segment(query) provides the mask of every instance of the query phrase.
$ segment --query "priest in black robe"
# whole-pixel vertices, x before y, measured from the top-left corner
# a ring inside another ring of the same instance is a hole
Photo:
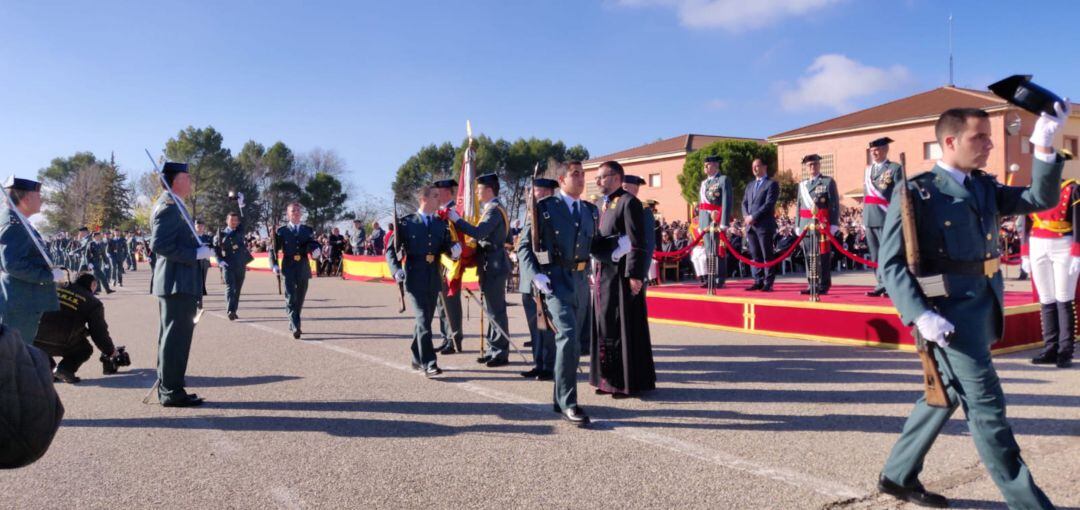
[[[612,257],[600,257],[597,287],[594,294],[595,310],[594,332],[591,349],[590,384],[596,387],[597,394],[611,394],[616,398],[634,395],[655,388],[655,371],[648,324],[644,288],[648,265],[646,250],[646,229],[642,203],[622,188],[624,173],[622,166],[613,160],[600,165],[596,179],[604,195],[599,204],[601,211],[598,235],[615,246]]]

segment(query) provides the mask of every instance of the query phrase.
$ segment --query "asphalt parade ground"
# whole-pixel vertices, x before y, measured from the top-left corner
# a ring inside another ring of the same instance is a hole
[[[113,340],[128,347],[133,363],[114,376],[102,376],[97,355],[80,370],[80,385],[57,385],[67,413],[49,453],[31,467],[0,473],[0,508],[470,508],[700,508],[705,509],[908,508],[875,491],[876,477],[921,388],[918,360],[913,353],[834,345],[675,326],[651,325],[659,388],[637,400],[596,396],[583,375],[579,379],[580,403],[594,421],[589,430],[575,428],[551,411],[552,382],[527,381],[517,374],[530,368],[514,353],[509,366],[490,369],[477,364],[478,305],[466,306],[466,353],[438,357],[444,376],[430,381],[410,368],[411,311],[398,315],[395,286],[324,278],[312,279],[304,315],[304,340],[292,340],[273,276],[249,272],[237,322],[227,321],[219,274],[211,269],[206,314],[196,328],[187,379],[188,389],[209,400],[202,408],[176,409],[141,403],[154,379],[159,306],[148,290],[148,268],[143,264],[117,293],[103,298]],[[1060,509],[1080,506],[1080,370],[1030,366],[1031,351],[997,357],[996,364],[1006,392],[1010,419],[1037,482]],[[931,451],[921,479],[929,489],[948,496],[956,508],[1004,508],[1001,497],[979,460],[959,410]],[[527,337],[521,306],[510,307],[511,333],[519,347]],[[507,297],[518,306],[520,294]]]

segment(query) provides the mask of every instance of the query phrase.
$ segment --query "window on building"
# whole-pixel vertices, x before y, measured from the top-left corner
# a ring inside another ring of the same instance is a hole
[[[1080,156],[1080,153],[1078,153],[1078,148],[1080,148],[1080,138],[1073,136],[1065,136],[1063,140],[1063,148],[1071,152],[1075,156]]]
[[[661,187],[662,181],[660,173],[652,173],[654,174],[649,174],[648,181],[649,186],[655,188]]]
[[[924,160],[939,160],[942,156],[942,151],[940,146],[938,142],[935,141],[931,142],[926,142],[923,144],[924,152]]]
[[[820,164],[820,171],[821,175],[833,177],[834,175],[835,163],[834,154],[820,154],[821,159]],[[809,178],[809,172],[807,169],[807,165],[801,165],[800,178],[802,180]]]

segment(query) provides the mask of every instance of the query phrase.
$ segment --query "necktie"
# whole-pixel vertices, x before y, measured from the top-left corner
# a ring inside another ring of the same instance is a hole
[[[576,225],[580,225],[581,219],[581,215],[578,201],[574,201],[572,205],[572,216]]]
[[[424,216],[423,214],[423,220],[425,227],[428,227],[429,225],[429,216],[425,214]]]

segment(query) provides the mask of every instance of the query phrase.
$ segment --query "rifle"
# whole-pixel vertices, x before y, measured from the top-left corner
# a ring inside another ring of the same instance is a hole
[[[540,229],[536,212],[536,201],[535,194],[531,188],[528,193],[527,204],[527,215],[531,219],[530,238],[532,248],[537,258],[538,264],[545,264],[550,263],[549,258],[550,253],[539,251],[541,247],[540,240]],[[557,332],[557,328],[552,324],[548,315],[545,310],[545,303],[541,292],[533,286],[531,294],[535,304],[536,312],[535,322],[538,330]],[[534,166],[533,179],[536,179],[539,175],[539,162]]]
[[[393,227],[394,229],[391,248],[394,252],[393,256],[395,256],[404,269],[406,255],[400,231],[401,226],[400,224],[396,201],[396,195],[393,202]],[[402,313],[406,310],[405,299],[404,282],[400,280],[397,284],[399,295],[399,308],[398,313]]]
[[[277,260],[276,231],[278,227],[276,217],[270,233],[270,251],[269,255],[270,261],[272,267],[277,265]],[[280,296],[282,293],[282,285],[280,271],[275,274],[277,283],[277,291]]]
[[[923,285],[933,283],[922,278],[917,228],[914,209],[907,185],[905,153],[899,155],[901,168],[897,194],[900,201],[900,210],[902,230],[905,247],[905,254],[908,270],[916,278],[927,297],[934,295],[943,295],[943,284],[938,292],[934,292],[931,285]],[[940,408],[949,408],[949,403],[934,351],[937,346],[922,336],[917,327],[913,327],[912,332],[923,371],[924,392],[927,405]]]

